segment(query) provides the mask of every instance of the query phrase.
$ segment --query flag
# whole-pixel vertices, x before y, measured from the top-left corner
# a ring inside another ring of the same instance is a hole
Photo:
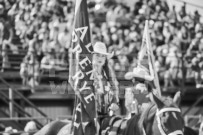
[[[149,34],[148,24],[148,20],[146,20],[145,23],[145,27],[144,29],[142,43],[141,48],[139,53],[138,62],[138,66],[140,66],[144,68],[147,68],[149,70],[150,76],[152,76],[154,78],[153,81],[154,88],[153,89],[153,93],[158,96],[161,96],[160,86],[158,77],[157,72],[156,72],[154,63],[155,63],[152,47]]]
[[[70,54],[70,58],[69,63],[70,61],[69,70],[69,82],[76,94],[76,106],[74,114],[74,122],[73,127],[74,135],[87,135],[85,134],[91,135],[95,135],[96,133],[96,128],[95,124],[96,116],[96,109],[95,96],[93,84],[92,63],[92,54],[93,48],[91,42],[91,35],[87,7],[87,1],[85,0],[76,0],[75,7],[74,21],[73,26],[72,37],[72,41]]]

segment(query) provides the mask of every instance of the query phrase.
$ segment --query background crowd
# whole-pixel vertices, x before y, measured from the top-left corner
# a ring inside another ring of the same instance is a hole
[[[202,70],[203,66],[203,20],[198,11],[191,13],[186,12],[187,5],[183,4],[181,10],[177,10],[175,5],[170,8],[165,0],[138,0],[132,8],[123,3],[112,0],[103,0],[101,1],[88,1],[90,23],[92,32],[93,43],[99,40],[105,43],[108,47],[109,52],[115,51],[115,55],[111,61],[111,63],[117,73],[118,78],[123,77],[126,72],[131,70],[136,66],[137,56],[141,46],[145,20],[150,20],[149,23],[151,40],[156,60],[155,64],[160,80],[164,80],[162,84],[165,88],[183,84],[181,80],[186,80],[195,79],[196,88],[202,87],[203,74]],[[16,46],[27,53],[21,64],[20,74],[23,80],[23,84],[39,85],[40,79],[40,74],[45,70],[54,69],[59,70],[68,68],[68,52],[70,45],[70,34],[72,27],[73,13],[74,15],[73,2],[68,0],[44,0],[40,1],[34,0],[0,0],[0,43],[2,50],[2,60],[3,58],[2,68],[9,67],[8,55],[7,50],[14,48]]]

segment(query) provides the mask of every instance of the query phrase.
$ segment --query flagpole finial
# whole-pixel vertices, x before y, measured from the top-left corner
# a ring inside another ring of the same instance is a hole
[[[145,25],[148,25],[149,20],[145,20]]]
[[[143,30],[148,31],[148,22],[150,21],[146,20],[145,21],[145,29]]]

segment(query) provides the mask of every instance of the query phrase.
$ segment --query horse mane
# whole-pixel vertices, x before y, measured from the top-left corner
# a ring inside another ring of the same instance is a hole
[[[144,127],[144,121],[148,118],[150,111],[153,107],[156,107],[155,104],[151,104],[153,103],[149,104],[145,109],[143,109],[141,114],[140,117],[139,122],[138,120],[138,125],[139,129],[143,129]]]

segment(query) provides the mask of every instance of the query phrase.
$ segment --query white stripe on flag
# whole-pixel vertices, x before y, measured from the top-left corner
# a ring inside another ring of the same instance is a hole
[[[75,12],[75,16],[76,15],[82,1],[83,0],[76,0]]]

